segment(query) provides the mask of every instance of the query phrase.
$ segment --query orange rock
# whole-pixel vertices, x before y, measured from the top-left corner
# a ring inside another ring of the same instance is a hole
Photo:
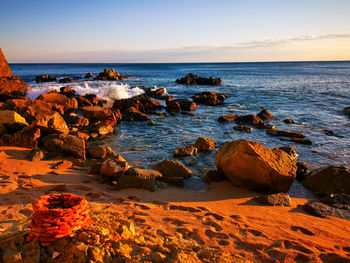
[[[1,48],[0,49],[0,78],[7,77],[5,78],[10,78],[12,77],[12,73],[6,60]]]
[[[278,148],[271,150],[256,142],[241,140],[235,140],[227,143],[216,152],[215,157],[215,162],[218,169],[224,173],[234,186],[265,192],[287,192],[295,178],[296,174],[296,161],[291,158],[288,154]]]
[[[62,116],[57,112],[53,112],[52,114],[48,114],[39,119],[32,124],[36,125],[39,129],[40,128],[42,132],[51,133],[59,133],[68,134],[69,132],[68,126]]]
[[[210,151],[215,149],[217,142],[213,139],[205,137],[199,137],[194,145],[194,147],[198,148],[199,150]]]

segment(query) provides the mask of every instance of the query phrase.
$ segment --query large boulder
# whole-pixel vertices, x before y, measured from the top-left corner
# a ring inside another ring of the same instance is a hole
[[[311,171],[305,175],[305,179],[303,181],[304,186],[314,191],[318,192],[322,194],[350,194],[350,169],[346,167],[342,166],[327,166],[329,167],[324,167]]]
[[[126,160],[121,156],[120,155],[116,155],[116,157],[104,160],[100,169],[100,174],[112,180],[116,180],[126,172],[130,167]]]
[[[131,98],[125,99],[115,100],[113,104],[113,109],[119,109],[122,113],[131,107],[135,108],[139,111],[145,114],[147,114],[155,111],[159,109],[162,109],[162,105],[158,102],[154,100],[152,100],[149,96],[145,95],[138,95],[140,96],[135,96]]]
[[[291,158],[286,152],[277,148],[273,150],[271,150],[256,142],[243,140],[235,140],[227,143],[219,149],[215,155],[215,162],[218,170],[222,171],[231,182],[235,186],[258,191],[270,193],[287,192],[294,180],[296,175],[296,161]]]
[[[153,169],[159,171],[163,176],[168,177],[188,177],[192,176],[192,171],[179,161],[166,159],[159,163],[154,166]]]
[[[40,137],[41,133],[40,134],[40,129],[32,125],[24,128],[20,131],[12,135],[5,135],[1,137],[0,138],[0,146],[9,146],[24,147],[33,149],[37,148],[38,143],[37,139]]]
[[[6,60],[1,48],[0,49],[0,78],[10,78],[12,77],[12,73],[9,67],[7,60]]]
[[[181,111],[193,111],[197,109],[197,107],[196,103],[188,99],[176,99],[178,100],[174,100],[174,101],[179,103],[181,108]]]
[[[213,92],[201,92],[192,97],[193,101],[197,103],[204,104],[210,106],[214,106],[223,104],[224,100],[229,96],[228,94],[224,94]]]
[[[40,129],[42,133],[47,133],[45,134],[52,133],[60,133],[67,134],[69,133],[69,129],[65,121],[61,115],[57,112],[53,112],[53,113],[46,115],[34,122],[32,123],[35,125]]]
[[[74,110],[78,108],[78,101],[74,98],[69,98],[65,95],[58,93],[48,93],[46,94],[42,94],[38,96],[37,100],[42,100],[48,103],[50,103],[54,105],[63,106],[64,111]]]
[[[215,78],[211,77],[207,78],[200,77],[191,73],[189,73],[183,78],[178,79],[177,78],[176,83],[180,84],[193,85],[213,85],[220,86],[222,82],[220,78]]]
[[[68,125],[71,127],[87,127],[89,124],[89,119],[86,118],[78,115],[79,114],[73,113],[69,113],[71,114],[67,114],[63,115],[63,117],[67,124]]]
[[[0,136],[4,129],[8,129],[11,131],[18,131],[27,126],[28,126],[28,124],[24,118],[16,112],[15,111],[7,110],[0,110]]]
[[[92,123],[101,122],[114,126],[117,124],[117,120],[115,115],[112,110],[103,108],[99,106],[86,106],[81,108],[81,111],[84,117],[88,119]]]
[[[84,139],[74,135],[64,134],[51,134],[44,136],[41,140],[41,142],[45,148],[49,151],[54,152],[61,152],[67,154],[69,154],[77,158],[85,160],[85,141]]]

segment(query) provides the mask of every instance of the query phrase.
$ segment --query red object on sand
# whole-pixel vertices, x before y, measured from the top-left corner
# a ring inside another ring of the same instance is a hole
[[[89,215],[88,202],[84,196],[79,196],[67,193],[62,194],[46,195],[33,201],[32,205],[33,207],[33,213],[32,220],[28,228],[31,229],[30,235],[34,238],[40,241],[42,245],[48,245],[59,238],[67,236],[78,230],[87,226],[92,221]]]

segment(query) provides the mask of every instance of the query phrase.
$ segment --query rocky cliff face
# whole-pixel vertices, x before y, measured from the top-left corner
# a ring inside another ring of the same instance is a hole
[[[5,78],[10,78],[12,77],[12,73],[6,60],[1,48],[0,49],[0,78],[7,77]]]

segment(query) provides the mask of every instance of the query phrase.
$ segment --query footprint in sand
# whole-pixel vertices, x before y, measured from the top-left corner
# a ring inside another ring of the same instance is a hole
[[[132,220],[136,223],[142,224],[146,222],[146,220],[142,218],[138,218],[136,217]]]
[[[229,236],[226,234],[215,232],[209,229],[205,231],[205,234],[210,238],[226,239],[229,239]]]
[[[202,211],[207,212],[208,212],[210,211],[206,208],[201,206],[196,207]]]
[[[225,218],[222,216],[218,214],[212,213],[206,213],[205,216],[211,216],[215,218],[215,219],[219,221],[223,221]]]
[[[315,234],[311,231],[305,228],[297,226],[291,226],[291,230],[298,232],[300,232],[306,235],[314,236]]]
[[[136,210],[133,214],[133,215],[144,216],[149,216],[149,214],[143,212],[137,211]]]
[[[168,205],[169,203],[170,202],[162,201],[158,201],[156,200],[151,202],[154,204],[159,205]]]
[[[182,206],[176,205],[170,205],[169,208],[170,210],[174,210],[185,211],[196,213],[194,212],[201,212],[201,210],[196,208]]]
[[[350,262],[350,258],[348,257],[344,257],[338,254],[334,253],[322,253],[324,254],[320,254],[319,257],[322,261],[323,262],[335,262],[348,263]]]
[[[136,203],[135,202],[135,206],[136,206],[144,210],[149,210],[152,209],[148,206]]]
[[[187,223],[178,219],[172,218],[164,218],[163,221],[165,222],[169,222],[173,225],[176,226],[183,226],[184,224],[188,224]]]
[[[251,229],[247,229],[247,233],[248,232],[257,237],[263,237],[267,238],[267,236],[260,231],[259,230]]]
[[[303,253],[309,254],[313,254],[315,252],[311,250],[304,246],[300,243],[288,240],[284,240],[283,243],[285,248],[288,249],[293,249],[299,251]]]
[[[216,231],[221,231],[223,228],[216,222],[210,218],[204,218],[203,222],[201,223],[204,225],[214,227]]]

